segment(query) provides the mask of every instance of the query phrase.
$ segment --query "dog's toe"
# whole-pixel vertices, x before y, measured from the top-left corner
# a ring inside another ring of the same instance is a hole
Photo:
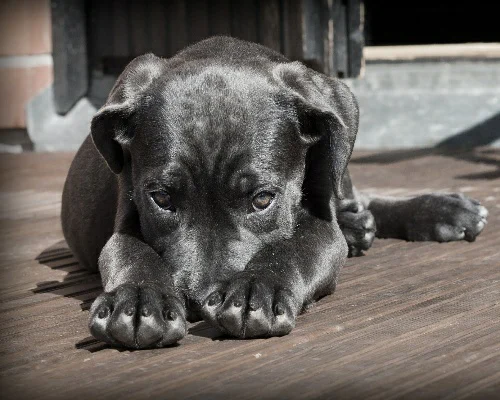
[[[135,342],[134,322],[135,318],[135,311],[133,307],[131,307],[126,310],[123,310],[115,312],[111,321],[109,325],[108,330],[109,334],[119,343],[127,347],[136,347]]]
[[[269,287],[260,282],[256,282],[253,286],[248,305],[247,318],[245,328],[245,334],[247,337],[266,336],[271,334],[273,322],[272,309],[272,303],[267,299],[271,299],[273,296],[272,288]]]
[[[489,213],[487,209],[483,206],[479,205],[479,202],[477,202],[478,208],[478,210],[477,210],[480,217],[485,219],[488,217]]]
[[[109,324],[113,310],[113,306],[112,297],[106,293],[102,293],[94,302],[91,308],[90,314],[89,327],[91,334],[96,338],[104,342],[109,343],[114,343],[114,339],[109,335],[107,328]]]
[[[272,331],[273,335],[280,336],[290,333],[295,325],[296,314],[294,304],[294,299],[291,291],[284,289],[276,291],[275,295],[273,311],[274,315]]]
[[[224,305],[222,310],[217,314],[217,320],[220,326],[223,327],[224,331],[233,336],[238,337],[243,336],[243,308],[241,305],[237,305],[230,303]]]
[[[140,320],[138,325],[136,338],[138,347],[143,348],[148,347],[155,343],[159,343],[163,336],[163,331],[162,326],[158,323],[159,319],[150,314],[146,316],[142,315],[140,316]]]
[[[435,234],[438,241],[443,242],[447,242],[452,241],[461,240],[465,238],[465,228],[446,224],[437,224],[435,228],[436,230]]]
[[[232,282],[226,289],[224,296],[224,301],[220,306],[216,312],[216,322],[225,332],[232,336],[241,337],[244,335],[244,331],[245,315],[247,311],[248,297],[250,290],[250,282],[242,279]]]

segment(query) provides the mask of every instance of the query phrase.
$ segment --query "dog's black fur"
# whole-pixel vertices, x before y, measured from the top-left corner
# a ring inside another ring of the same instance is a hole
[[[358,194],[351,184],[347,169],[358,127],[358,107],[352,94],[341,81],[329,78],[260,45],[224,37],[215,37],[191,46],[170,59],[162,59],[150,54],[134,59],[120,76],[104,105],[92,121],[91,132],[74,159],[64,189],[62,211],[63,230],[69,246],[83,265],[101,274],[105,292],[98,297],[91,308],[90,329],[94,336],[108,343],[135,348],[162,346],[179,341],[186,333],[186,320],[204,319],[231,336],[246,338],[288,334],[294,326],[296,317],[307,304],[334,291],[339,272],[349,253],[354,256],[369,248],[375,236],[419,240],[473,240],[485,225],[486,209],[473,200],[457,195],[434,194],[404,199],[367,198]]]

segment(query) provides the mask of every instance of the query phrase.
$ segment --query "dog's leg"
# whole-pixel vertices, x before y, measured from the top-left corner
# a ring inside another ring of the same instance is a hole
[[[374,216],[377,228],[376,236],[382,238],[397,238],[412,241],[433,241],[444,242],[460,240],[474,241],[484,228],[488,212],[478,201],[469,198],[460,193],[448,194],[434,193],[404,198],[368,196],[362,196],[361,200],[364,205]]]
[[[349,257],[361,256],[365,250],[369,249],[374,241],[376,228],[375,220],[371,212],[364,205],[361,197],[352,184],[350,176],[347,170],[343,179],[343,187],[346,198],[342,200],[337,200],[336,209],[337,220],[348,245],[349,251]]]
[[[91,332],[95,337],[108,343],[135,348],[160,347],[176,342],[186,335],[186,313],[183,305],[173,288],[172,279],[165,263],[153,249],[137,238],[125,233],[114,233],[102,250],[99,260],[99,266],[105,291],[96,299],[91,308],[89,325]]]
[[[354,257],[363,255],[363,251],[369,250],[374,240],[376,233],[376,225],[375,220],[371,211],[366,209],[358,199],[346,199],[339,201],[337,208],[337,220],[348,245],[349,251],[349,257]]]
[[[299,221],[297,229],[293,237],[264,247],[249,263],[244,271],[236,273],[228,282],[221,282],[216,290],[208,296],[202,307],[202,315],[204,319],[224,332],[237,337],[281,336],[289,333],[294,326],[296,317],[305,305],[319,297],[333,292],[339,271],[345,261],[347,254],[347,247],[337,224],[310,216],[306,216]]]

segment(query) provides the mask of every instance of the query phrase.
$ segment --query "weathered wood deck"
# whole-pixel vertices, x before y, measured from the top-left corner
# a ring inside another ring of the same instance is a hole
[[[194,324],[180,345],[159,350],[131,351],[109,348],[88,337],[86,308],[100,291],[99,279],[81,270],[64,245],[59,221],[60,193],[72,154],[0,155],[0,323],[0,373],[2,398],[147,398],[336,398],[390,399],[395,398],[469,398],[486,399],[500,395],[500,151],[482,149],[472,153],[450,156],[429,155],[425,151],[388,153],[382,156],[356,153],[350,170],[359,188],[395,195],[435,190],[461,191],[482,201],[490,211],[489,225],[475,243],[409,243],[393,240],[378,240],[365,257],[350,259],[342,274],[336,294],[323,299],[299,319],[295,330],[288,337],[257,340],[235,340],[220,338],[217,332],[204,323]]]

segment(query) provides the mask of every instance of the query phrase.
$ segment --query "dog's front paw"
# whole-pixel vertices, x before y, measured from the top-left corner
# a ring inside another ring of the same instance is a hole
[[[162,347],[177,342],[185,336],[186,330],[185,308],[175,296],[162,293],[157,289],[150,286],[125,284],[120,286],[114,291],[107,293],[102,293],[94,302],[91,308],[89,326],[92,335],[98,339],[110,344],[133,348],[141,348]]]
[[[413,215],[412,223],[407,228],[409,240],[435,240],[439,242],[445,242],[461,240],[465,240],[470,242],[474,241],[484,228],[487,222],[488,211],[485,207],[480,205],[478,201],[467,197],[460,193],[454,194],[433,194],[421,196],[412,211]]]
[[[365,209],[362,205],[354,200],[346,199],[348,200],[343,200],[338,204],[337,217],[338,223],[347,242],[349,250],[349,257],[353,257],[362,255],[364,250],[368,250],[374,241],[376,228],[375,220],[371,212]]]
[[[229,283],[220,285],[218,289],[210,294],[203,304],[202,313],[205,320],[229,335],[241,338],[265,337],[286,335],[293,329],[298,311],[297,303],[291,291],[274,282],[256,274],[250,274],[243,272],[232,279]]]

